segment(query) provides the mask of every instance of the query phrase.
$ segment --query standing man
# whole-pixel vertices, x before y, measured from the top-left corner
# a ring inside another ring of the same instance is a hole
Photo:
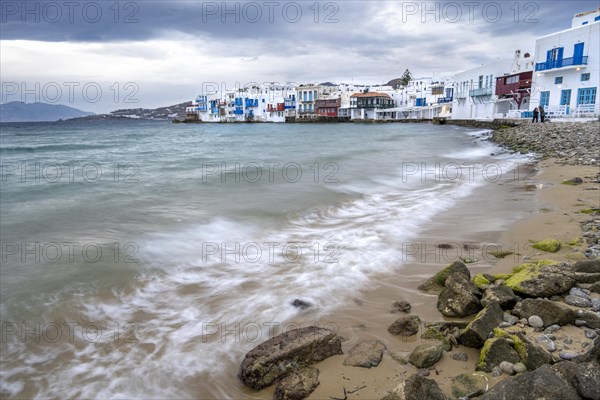
[[[541,107],[540,105],[539,110],[540,122],[543,123],[545,122],[545,111],[542,105]]]
[[[537,106],[533,111],[533,114],[532,123],[534,123],[538,122],[539,110]]]

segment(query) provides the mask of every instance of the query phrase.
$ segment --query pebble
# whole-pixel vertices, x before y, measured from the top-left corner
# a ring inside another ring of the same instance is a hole
[[[555,324],[548,326],[544,331],[544,332],[549,333],[553,333],[561,329],[560,325],[556,324]]]
[[[518,321],[518,322],[525,325],[526,324],[528,324],[528,320],[525,318],[523,318]]]
[[[503,316],[503,320],[504,322],[509,324],[512,325],[516,324],[519,320],[516,316],[506,313]]]
[[[492,377],[497,377],[501,376],[503,372],[502,371],[498,366],[497,366],[493,368],[491,374]]]
[[[592,305],[591,301],[587,298],[571,295],[567,295],[564,300],[567,304],[578,307],[591,307]]]
[[[587,299],[590,297],[588,293],[587,293],[583,290],[577,287],[570,288],[569,295],[574,296],[581,297]]]
[[[460,352],[453,354],[451,357],[453,360],[466,362],[468,361],[468,357],[466,353],[462,352]]]
[[[542,328],[544,324],[542,320],[539,316],[534,315],[530,317],[529,316],[528,323],[529,325],[534,328]]]
[[[509,338],[506,339],[506,340],[510,345],[514,346],[515,343],[513,339]]]
[[[549,334],[545,336],[547,337],[547,338],[551,340],[556,340],[556,336],[552,334]]]
[[[502,322],[497,326],[500,328],[505,328],[513,326],[514,325],[508,322]]]
[[[596,298],[591,300],[592,308],[593,311],[598,312],[600,311],[600,299]]]
[[[430,373],[429,369],[425,368],[422,368],[417,370],[417,374],[421,376],[426,377],[430,375]]]
[[[523,363],[519,362],[514,365],[514,371],[517,373],[523,373],[527,371],[527,368]]]
[[[564,351],[562,351],[559,353],[559,357],[564,360],[571,360],[577,356],[576,354]]]
[[[583,342],[582,344],[582,348],[584,348],[588,347],[590,343],[588,342]]]
[[[589,339],[595,339],[597,336],[598,338],[598,333],[594,330],[590,329],[586,329],[584,328],[585,333],[585,337]]]
[[[571,337],[567,337],[563,342],[568,345],[571,345],[573,343],[573,339]]]
[[[500,363],[499,367],[502,372],[508,375],[513,375],[515,371],[514,368],[514,364],[506,361],[504,361]]]
[[[587,321],[583,320],[575,320],[574,324],[579,327],[587,325]]]

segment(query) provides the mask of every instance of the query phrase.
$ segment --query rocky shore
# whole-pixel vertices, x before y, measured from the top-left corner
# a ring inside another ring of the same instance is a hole
[[[511,257],[498,256],[498,265],[489,273],[473,273],[471,264],[455,261],[421,283],[418,290],[432,300],[431,308],[437,308],[439,318],[426,320],[421,315],[411,314],[411,303],[391,300],[386,340],[362,340],[352,346],[347,346],[343,337],[331,330],[315,327],[294,329],[260,344],[247,354],[240,367],[239,378],[250,389],[267,391],[275,399],[329,398],[335,400],[369,399],[402,400],[457,399],[479,398],[485,400],[524,399],[600,399],[600,222],[598,173],[600,140],[600,123],[573,123],[527,124],[494,132],[489,138],[513,151],[525,153],[535,152],[540,160],[548,160],[542,166],[560,165],[560,173],[553,175],[554,182],[541,184],[568,194],[554,205],[555,209],[538,213],[543,219],[524,231],[535,252]],[[335,381],[340,393],[320,390],[324,375],[331,377],[336,370],[341,371],[341,380]],[[397,351],[398,343],[410,344],[410,351]],[[580,174],[582,166],[588,166],[587,172]]]

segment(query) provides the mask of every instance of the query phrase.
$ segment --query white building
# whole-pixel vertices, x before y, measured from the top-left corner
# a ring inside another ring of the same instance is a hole
[[[574,15],[571,28],[536,39],[536,56],[530,110],[541,105],[545,108],[547,115],[551,117],[570,117],[585,116],[594,117],[600,115],[600,110],[597,92],[600,76],[600,9]]]

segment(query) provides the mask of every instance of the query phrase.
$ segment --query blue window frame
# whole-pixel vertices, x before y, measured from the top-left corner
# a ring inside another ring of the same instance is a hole
[[[538,103],[542,106],[547,107],[549,104],[550,91],[544,91],[540,93],[540,103]]]
[[[582,88],[578,90],[578,94],[577,105],[588,104],[595,104],[596,100],[596,87],[592,88]]]
[[[561,96],[560,105],[570,105],[571,93],[571,89],[566,89],[568,90],[562,90],[561,92]]]
[[[585,73],[581,74],[581,81],[589,81],[590,79],[590,73]]]
[[[554,83],[557,84],[562,84],[563,82],[563,77],[561,76],[559,77],[555,77],[555,79]]]
[[[595,21],[600,21],[600,16],[596,16],[594,20]]]

